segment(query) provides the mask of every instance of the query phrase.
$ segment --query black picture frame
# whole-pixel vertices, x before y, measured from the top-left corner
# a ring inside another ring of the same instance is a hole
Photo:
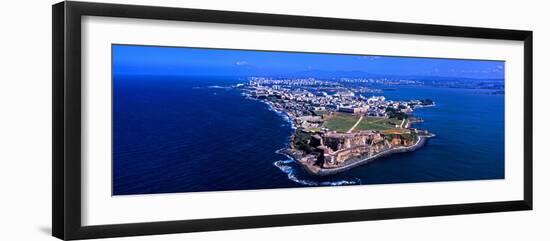
[[[52,232],[55,237],[66,240],[191,232],[298,225],[390,219],[526,210],[531,210],[533,202],[532,181],[532,112],[533,108],[532,87],[533,35],[531,31],[451,26],[314,17],[190,9],[65,1],[52,5],[53,41],[52,47],[53,111],[53,158]],[[524,128],[524,194],[522,200],[515,200],[492,202],[376,209],[255,216],[155,222],[141,222],[137,219],[135,223],[92,226],[81,226],[81,136],[81,20],[82,16],[95,16],[221,23],[337,30],[440,36],[444,36],[524,41]]]

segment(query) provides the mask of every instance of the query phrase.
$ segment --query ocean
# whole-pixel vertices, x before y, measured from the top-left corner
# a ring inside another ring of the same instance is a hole
[[[234,78],[211,78],[205,79],[162,76],[115,76],[113,84],[113,195],[169,193],[324,186],[331,185],[379,184],[504,179],[504,95],[494,95],[487,90],[402,86],[392,86],[392,90],[382,93],[389,100],[433,99],[437,106],[417,109],[413,114],[426,121],[413,126],[434,133],[437,137],[429,139],[425,146],[413,152],[391,155],[336,175],[322,177],[309,175],[296,162],[276,151],[287,146],[293,127],[285,115],[274,111],[267,105],[258,101],[245,98],[240,90],[226,87],[246,80]]]

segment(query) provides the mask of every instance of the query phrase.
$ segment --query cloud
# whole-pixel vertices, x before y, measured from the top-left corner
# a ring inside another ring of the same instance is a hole
[[[248,65],[249,63],[245,61],[238,61],[234,63],[239,66]]]

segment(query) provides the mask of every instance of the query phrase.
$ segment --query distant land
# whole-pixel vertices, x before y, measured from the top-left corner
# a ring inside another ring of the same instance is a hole
[[[402,75],[374,74],[362,71],[334,71],[311,70],[286,74],[262,75],[239,74],[221,75],[213,75],[205,76],[202,74],[192,75],[194,74],[182,74],[172,73],[161,75],[168,77],[189,79],[192,78],[203,78],[207,77],[211,78],[228,79],[247,79],[253,77],[260,77],[278,79],[300,79],[313,78],[319,80],[323,80],[339,82],[352,82],[375,85],[390,85],[428,86],[439,87],[473,89],[486,89],[495,90],[494,94],[504,94],[504,79],[496,78],[472,78],[460,77],[438,76],[416,75]],[[141,72],[136,74],[121,74],[128,76],[150,76]],[[151,74],[151,76],[161,76],[158,74]]]
[[[361,71],[357,70],[353,71],[342,71],[320,70],[306,70],[292,73],[277,75],[269,76],[272,77],[299,77],[304,78],[304,77],[327,78],[333,79],[340,78],[376,78],[399,79],[426,80],[437,80],[452,81],[456,80],[469,81],[504,81],[504,79],[498,78],[472,78],[456,76],[449,76],[427,75],[410,75],[382,74],[373,73],[366,71]]]

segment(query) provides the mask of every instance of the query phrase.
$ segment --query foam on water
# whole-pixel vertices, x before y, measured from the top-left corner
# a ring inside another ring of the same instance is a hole
[[[266,102],[262,101],[262,103],[264,103],[267,105],[269,110],[275,112],[277,115],[281,117],[287,122],[291,125],[291,129],[295,130],[297,129],[294,122],[293,121],[287,114],[282,111],[276,109],[270,104]]]
[[[230,87],[219,86],[217,85],[212,85],[214,86],[209,86],[206,88],[217,89],[226,89]]]
[[[281,160],[276,162],[273,164],[286,174],[291,181],[304,185],[309,186],[333,186],[352,185],[356,185],[361,184],[360,179],[355,178],[354,180],[348,180],[326,181],[317,181],[311,180],[306,177],[301,177],[304,176],[291,165],[295,163],[294,160]]]

